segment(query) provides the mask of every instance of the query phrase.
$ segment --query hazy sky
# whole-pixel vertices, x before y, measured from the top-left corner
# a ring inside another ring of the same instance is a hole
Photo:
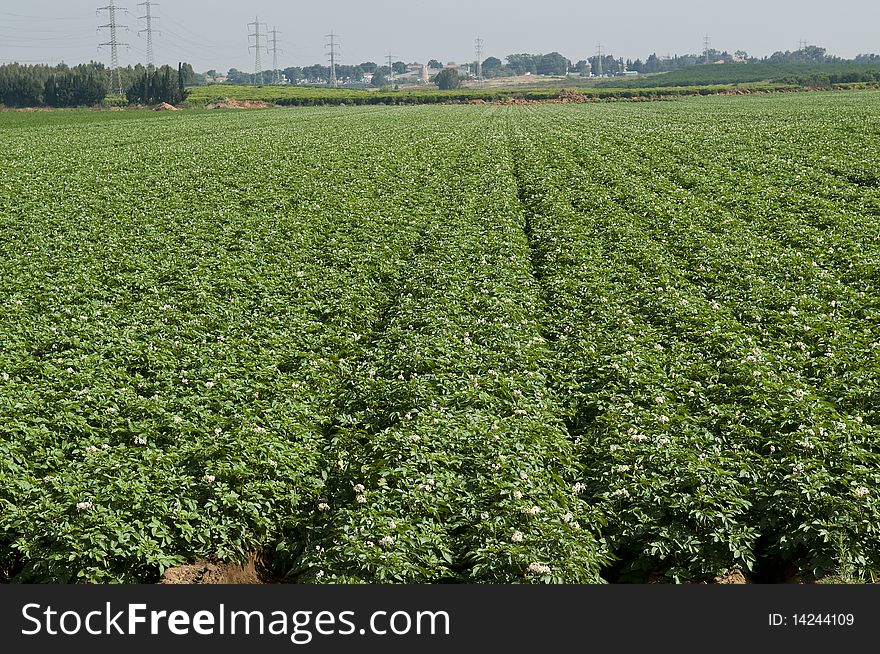
[[[279,67],[325,62],[325,36],[331,29],[340,35],[342,63],[382,62],[389,51],[406,62],[436,59],[461,62],[474,59],[474,39],[479,35],[485,40],[485,54],[502,58],[508,53],[560,51],[573,62],[592,55],[600,41],[607,53],[624,58],[644,58],[653,51],[659,54],[700,52],[704,35],[710,35],[712,47],[732,52],[740,48],[760,57],[776,50],[797,49],[800,40],[827,48],[829,52],[850,58],[861,52],[880,52],[880,2],[870,0],[624,0],[620,2],[586,2],[582,0],[366,0],[252,0],[166,0],[153,10],[159,16],[155,46],[157,63],[190,61],[197,70],[237,68],[251,71],[255,62],[248,50],[248,23],[258,19],[281,31]],[[110,63],[109,47],[98,50],[97,43],[109,40],[109,30],[98,33],[96,27],[108,22],[106,13],[96,15],[95,8],[111,0],[0,0],[0,61],[57,62],[77,63],[94,59]],[[122,65],[144,61],[147,42],[136,33],[143,28],[138,0],[124,0],[117,5],[130,10],[118,20],[130,29],[118,38],[131,46],[119,50]],[[263,54],[264,68],[271,68],[271,55]]]

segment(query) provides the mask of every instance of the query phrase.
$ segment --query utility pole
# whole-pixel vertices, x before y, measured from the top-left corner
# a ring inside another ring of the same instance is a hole
[[[336,71],[337,59],[339,58],[339,54],[337,48],[338,45],[336,40],[338,36],[332,32],[326,37],[330,39],[327,45],[330,64],[330,84],[333,88],[338,87],[338,83],[336,75]]]
[[[710,62],[709,60],[710,56],[711,40],[709,35],[704,36],[704,46],[705,64],[709,64]]]
[[[139,30],[138,36],[146,32],[147,44],[147,48],[146,52],[147,64],[148,69],[154,68],[154,58],[153,35],[156,30],[154,30],[152,24],[154,17],[151,10],[153,6],[158,6],[158,3],[147,0],[138,4],[137,7],[145,7],[145,16],[138,17],[138,20],[145,20],[145,29]]]
[[[387,65],[389,69],[389,80],[393,83],[395,79],[395,75],[393,67],[393,55],[390,51],[386,57]]]
[[[484,47],[484,43],[483,39],[478,36],[475,41],[476,65],[476,76],[478,83],[482,83],[482,58]]]
[[[249,49],[255,50],[255,71],[254,82],[258,80],[261,87],[264,83],[262,67],[261,52],[266,49],[266,45],[262,45],[262,40],[265,36],[261,32],[261,26],[266,26],[266,31],[269,31],[265,23],[260,23],[257,15],[254,22],[248,24],[248,28],[253,27],[255,32],[249,34],[249,38],[255,38],[255,45],[249,45]]]
[[[97,9],[96,13],[107,12],[109,16],[109,24],[99,26],[99,30],[106,29],[110,29],[110,38],[109,42],[99,44],[99,47],[110,46],[111,50],[111,81],[115,91],[121,95],[124,94],[124,90],[119,67],[118,49],[119,45],[126,46],[130,44],[118,42],[118,29],[121,28],[127,30],[127,26],[117,25],[117,19],[116,12],[121,11],[127,14],[127,9],[121,8],[112,3],[107,6]]]
[[[597,76],[602,78],[603,72],[603,58],[604,56],[603,47],[600,43],[597,47],[597,64],[598,62],[597,71]]]
[[[273,56],[273,85],[279,85],[281,82],[281,74],[278,65],[278,54],[284,51],[278,48],[278,38],[279,31],[273,27],[270,33],[272,36],[272,49],[271,49]]]

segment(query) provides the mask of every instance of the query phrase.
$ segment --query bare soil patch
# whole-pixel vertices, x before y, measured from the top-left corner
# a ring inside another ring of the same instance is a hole
[[[224,563],[201,560],[190,564],[168,569],[158,583],[162,585],[189,585],[200,584],[217,585],[221,584],[248,585],[271,583],[275,581],[268,572],[261,554],[248,554],[248,559],[244,565],[232,563]]]
[[[723,575],[719,576],[714,579],[714,584],[725,585],[743,585],[751,583],[741,570],[735,569]]]
[[[206,105],[206,109],[233,109],[238,108],[259,109],[270,108],[275,105],[266,102],[251,100],[237,100],[229,98],[225,98],[221,101],[212,103]]]

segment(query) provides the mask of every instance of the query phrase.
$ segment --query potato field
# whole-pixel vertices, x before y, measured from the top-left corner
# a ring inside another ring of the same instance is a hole
[[[240,561],[248,552],[266,552],[277,577],[300,583],[538,583],[701,582],[739,568],[755,581],[780,581],[795,574],[871,581],[880,566],[880,92],[862,91],[695,98],[658,102],[512,106],[379,106],[241,111],[0,113],[0,579],[16,582],[154,582],[170,567],[205,558]]]

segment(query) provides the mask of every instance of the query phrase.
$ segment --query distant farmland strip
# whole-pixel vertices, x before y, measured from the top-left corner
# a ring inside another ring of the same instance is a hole
[[[571,89],[552,88],[548,89],[492,90],[464,89],[453,91],[427,90],[419,91],[403,90],[397,91],[342,89],[314,87],[257,87],[234,85],[216,85],[193,88],[187,102],[193,106],[202,106],[228,99],[240,101],[255,101],[284,106],[363,105],[391,105],[444,104],[480,101],[491,102],[518,99],[533,101],[547,101],[578,96],[582,99],[606,100],[643,98],[648,99],[670,98],[694,95],[713,95],[735,91],[763,91],[795,89],[795,86],[779,84],[775,85],[761,84],[736,85],[730,84],[652,88],[578,88],[575,80]]]

